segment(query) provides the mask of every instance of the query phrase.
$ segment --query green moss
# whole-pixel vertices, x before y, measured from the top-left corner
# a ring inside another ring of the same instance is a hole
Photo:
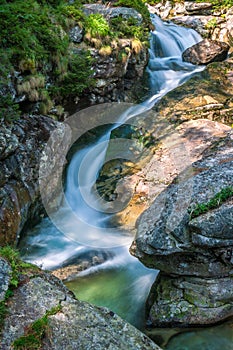
[[[233,196],[233,187],[227,187],[225,188],[224,188],[219,192],[212,198],[207,202],[205,203],[199,203],[197,204],[193,207],[189,208],[188,213],[189,211],[190,219],[192,219],[198,216],[218,207],[231,197]]]
[[[91,37],[98,38],[103,38],[111,34],[109,25],[105,18],[100,14],[91,14],[86,18],[85,25],[85,31],[91,35]]]
[[[34,271],[39,269],[36,266],[22,261],[19,256],[19,252],[13,248],[9,246],[5,246],[5,247],[0,248],[0,257],[5,258],[3,259],[7,260],[10,265],[12,270],[11,275],[10,286],[9,288],[11,292],[16,286],[17,288],[19,281],[19,275],[27,273],[29,269]]]
[[[12,345],[13,345],[13,349],[18,350],[39,350],[41,347],[42,340],[45,335],[48,328],[48,318],[50,315],[54,315],[57,313],[61,310],[61,306],[59,303],[59,305],[47,311],[45,315],[31,324],[27,329],[24,335],[14,341]]]

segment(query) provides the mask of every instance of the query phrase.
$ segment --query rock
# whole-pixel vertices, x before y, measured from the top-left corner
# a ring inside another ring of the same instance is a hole
[[[95,86],[91,90],[94,102],[100,102],[100,103],[112,101],[124,101],[127,95],[127,92],[134,87],[136,81],[142,84],[144,71],[148,61],[148,49],[142,45],[140,52],[136,53],[132,51],[132,39],[119,39],[118,42],[119,48],[127,53],[124,60],[119,60],[115,48],[110,55],[101,55],[98,49],[91,49],[91,54],[94,60],[93,69],[96,82]]]
[[[83,29],[78,26],[76,26],[70,30],[69,35],[70,40],[75,43],[80,43],[82,41],[83,37]]]
[[[149,310],[148,317],[149,322],[158,327],[180,327],[190,325],[194,326],[207,325],[211,323],[216,323],[232,316],[233,308],[232,303],[233,299],[229,288],[233,282],[232,278],[228,277],[224,277],[216,279],[204,279],[186,276],[182,277],[172,276],[161,273],[152,287],[147,304]],[[153,330],[151,330],[150,335],[153,339]]]
[[[229,45],[225,43],[211,40],[209,39],[204,39],[204,40],[200,42],[185,50],[182,55],[182,59],[187,62],[189,62],[193,64],[201,65],[208,64],[212,62],[221,61],[225,60],[227,58],[227,54],[229,49]]]
[[[187,327],[187,326],[211,324],[222,321],[233,315],[233,298],[230,292],[233,281],[232,277],[233,259],[233,204],[232,195],[216,207],[193,218],[192,213],[196,205],[206,206],[219,193],[224,189],[233,187],[233,150],[233,134],[230,130],[229,135],[214,143],[204,151],[200,160],[187,167],[167,188],[158,195],[153,203],[141,216],[138,221],[136,238],[130,250],[147,266],[153,268],[160,269],[162,273],[152,288],[148,301],[148,320],[152,328],[158,326],[162,327],[173,326]]]
[[[159,15],[163,20],[169,19],[173,19],[173,17],[181,15],[200,15],[203,17],[207,15],[209,15],[213,12],[212,5],[212,4],[207,2],[205,3],[197,3],[193,1],[178,2],[166,1],[164,2],[160,2],[155,5],[148,5],[148,8],[151,13]]]
[[[152,110],[149,116],[140,121],[138,125],[143,125],[143,129],[152,134],[152,146],[148,149],[144,147],[140,157],[137,161],[136,166],[132,163],[130,168],[127,163],[123,161],[115,161],[104,167],[97,182],[97,187],[101,194],[108,198],[110,194],[115,194],[116,184],[124,189],[124,193],[131,193],[131,199],[127,207],[118,214],[117,219],[118,224],[124,225],[135,228],[135,223],[141,213],[148,208],[157,196],[180,174],[193,163],[201,158],[202,154],[210,148],[217,142],[226,137],[231,128],[226,125],[202,119],[192,120],[183,123],[176,127],[166,119],[161,118]],[[98,181],[102,179],[102,184]]]
[[[39,115],[41,116],[25,116],[9,125],[2,123],[0,130],[0,165],[1,169],[0,180],[0,244],[14,244],[18,240],[20,232],[27,222],[35,220],[39,220],[40,216],[44,211],[40,198],[39,183],[39,171],[40,161],[43,155],[43,147],[55,127],[62,132],[63,128],[62,124],[54,122],[52,119]],[[52,198],[53,191],[56,181],[56,176],[53,178],[54,184],[48,184]],[[62,154],[62,146],[60,150]]]
[[[15,288],[12,296],[8,297],[6,305],[8,311],[5,317],[0,337],[1,349],[8,350],[12,349],[13,342],[22,336],[28,334],[29,330],[33,323],[45,316],[47,312],[53,309],[50,316],[46,316],[48,321],[45,327],[40,330],[44,336],[38,337],[41,349],[48,350],[78,349],[82,350],[95,349],[111,349],[115,350],[122,349],[132,350],[141,349],[150,349],[159,350],[160,348],[144,334],[129,324],[124,321],[112,311],[106,308],[102,308],[77,300],[74,296],[62,283],[62,282],[50,274],[33,268],[28,268],[20,278],[20,284]],[[0,277],[4,287],[7,286],[9,279],[9,270],[6,269],[6,263],[2,258],[0,261]],[[28,342],[26,347],[29,348]]]
[[[201,16],[209,14],[211,9],[212,9],[212,3],[206,3],[186,2],[185,5],[185,10],[189,13],[203,15]]]
[[[7,261],[4,259],[0,257],[0,302],[4,300],[6,292],[8,289],[11,277],[11,268]]]
[[[223,21],[225,24],[225,21],[221,18],[219,18],[215,16],[210,15],[206,16],[196,15],[195,16],[191,15],[185,15],[183,16],[179,16],[172,18],[172,20],[175,24],[184,26],[196,30],[202,37],[207,38],[212,38],[211,29],[209,24],[213,22],[213,26],[216,25],[220,25]],[[217,36],[214,40],[220,40]],[[224,41],[226,40],[222,40],[220,41]]]
[[[107,20],[120,16],[125,19],[134,18],[137,22],[139,26],[142,22],[142,15],[134,9],[133,8],[123,7],[116,7],[116,8],[103,5],[99,4],[85,4],[84,7],[84,13],[87,15],[98,13],[102,14]]]
[[[101,251],[97,251],[93,250],[93,251],[83,253],[83,254],[78,253],[80,254],[76,257],[73,257],[63,262],[62,267],[59,268],[53,271],[52,272],[53,275],[57,277],[63,281],[69,281],[73,280],[77,278],[79,273],[90,268],[101,264],[108,260],[113,258],[114,254],[110,251],[105,250]]]
[[[194,120],[202,118],[220,122],[231,126],[233,122],[233,93],[232,89],[233,75],[233,63],[232,59],[228,59],[223,62],[209,64],[201,74],[192,78],[183,85],[168,93],[154,108],[161,117],[168,120],[172,123],[180,123],[192,119]]]

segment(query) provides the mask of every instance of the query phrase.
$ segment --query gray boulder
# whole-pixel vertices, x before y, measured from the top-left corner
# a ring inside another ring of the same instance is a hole
[[[228,51],[230,47],[227,43],[222,42],[208,39],[205,39],[200,42],[188,48],[184,51],[182,55],[182,59],[187,62],[189,62],[196,65],[206,65],[212,62],[221,61],[225,60],[227,57]]]
[[[46,326],[43,326],[43,322],[37,324],[42,324],[42,328],[39,328],[40,332],[34,336],[35,340],[39,342],[40,349],[45,350],[71,350],[75,349],[84,350],[101,350],[109,349],[113,350],[126,349],[139,350],[143,349],[148,350],[159,350],[161,349],[146,336],[138,330],[123,320],[109,309],[97,307],[85,302],[78,301],[71,292],[55,277],[34,267],[28,268],[23,274],[19,276],[20,283],[14,291],[13,295],[7,298],[5,302],[7,309],[0,337],[1,349],[6,350],[12,349],[13,342],[25,335],[24,342],[25,348],[29,348],[30,339],[26,342],[28,335],[33,324],[47,315],[47,319]],[[3,300],[8,287],[10,272],[10,266],[4,259],[0,258],[1,301]]]
[[[141,216],[138,221],[137,234],[131,250],[146,266],[163,271],[152,288],[148,301],[148,322],[154,327],[171,325],[184,327],[196,325],[205,325],[222,321],[233,315],[233,297],[231,292],[233,283],[232,273],[233,265],[233,202],[232,198],[233,180],[233,137],[232,132],[228,136],[218,142],[213,143],[208,152],[204,152],[202,159],[195,162],[184,171],[162,192],[158,195],[153,203]]]

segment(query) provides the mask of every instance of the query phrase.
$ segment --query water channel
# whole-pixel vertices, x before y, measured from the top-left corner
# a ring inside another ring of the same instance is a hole
[[[115,227],[113,233],[110,227],[110,219],[115,214],[109,214],[98,208],[98,202],[95,198],[92,189],[104,160],[111,130],[115,127],[111,127],[108,131],[93,141],[79,148],[73,155],[66,172],[65,193],[63,203],[58,210],[55,222],[46,217],[35,227],[26,232],[19,245],[23,259],[36,264],[45,269],[53,270],[60,267],[65,266],[78,259],[84,259],[91,254],[104,256],[103,262],[91,267],[80,273],[76,279],[66,283],[68,287],[72,290],[80,300],[85,300],[100,306],[106,306],[138,328],[143,329],[144,323],[144,308],[147,295],[158,271],[145,268],[138,260],[130,255],[128,250],[133,238],[132,233],[123,231]],[[150,93],[147,99],[141,104],[135,106],[119,116],[118,124],[123,124],[129,119],[151,109],[159,99],[194,75],[202,71],[203,67],[191,65],[182,61],[181,54],[188,47],[202,40],[201,36],[191,29],[181,27],[169,22],[163,22],[156,16],[151,16],[155,29],[151,34],[150,47],[150,58],[147,71],[149,77]],[[200,346],[202,337],[188,332],[182,339],[168,346],[169,349],[185,350],[214,349],[214,347]],[[67,207],[72,210],[78,220],[74,220]],[[84,167],[84,159],[88,160],[88,167]],[[229,334],[224,327],[223,332]],[[96,205],[89,205],[90,201]]]

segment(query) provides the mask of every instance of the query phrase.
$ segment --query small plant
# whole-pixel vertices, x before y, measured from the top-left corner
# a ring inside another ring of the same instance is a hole
[[[94,81],[91,77],[92,72],[91,68],[92,60],[88,51],[80,51],[75,53],[75,52],[70,55],[68,64],[68,68],[67,73],[60,77],[58,75],[58,81],[57,86],[51,88],[50,92],[52,96],[56,99],[60,99],[70,97],[75,97],[79,96],[85,89],[92,85]]]
[[[109,25],[105,18],[100,14],[91,14],[86,18],[85,25],[85,30],[87,35],[88,33],[91,37],[96,38],[102,39],[111,34]]]
[[[130,17],[126,19],[120,16],[113,18],[110,21],[110,25],[113,32],[115,32],[118,38],[125,38],[125,37],[138,39],[142,41],[148,40],[148,28],[143,24],[139,26],[136,19],[132,17]]]
[[[110,56],[112,52],[112,49],[110,45],[104,45],[106,46],[102,46],[99,51],[99,54],[102,56]]]
[[[12,270],[10,284],[10,288],[11,290],[18,286],[19,274],[21,273],[25,273],[25,269],[38,269],[37,267],[31,264],[22,261],[19,256],[19,252],[11,247],[10,246],[7,246],[0,248],[0,257],[5,258],[3,259],[7,260],[10,265]]]
[[[4,95],[6,96],[2,96],[0,93],[0,121],[3,120],[10,123],[11,122],[14,120],[18,119],[20,117],[20,113],[18,104],[14,103],[14,102],[11,95],[9,94]]]
[[[188,213],[189,211],[190,219],[192,219],[199,216],[200,215],[205,213],[212,209],[214,209],[218,207],[228,199],[233,196],[233,187],[226,187],[219,192],[211,199],[206,203],[199,203],[197,204],[193,207],[189,208]]]
[[[132,40],[131,44],[132,50],[135,54],[139,54],[143,48],[143,46],[140,40],[139,39],[136,39]]]
[[[42,340],[47,330],[48,326],[48,318],[50,315],[54,315],[60,311],[61,310],[61,306],[59,303],[59,305],[47,311],[45,315],[31,324],[26,330],[25,335],[22,336],[14,341],[12,345],[13,345],[13,349],[18,350],[37,350],[41,349],[41,346]]]
[[[205,28],[210,30],[216,28],[217,24],[217,19],[215,18],[213,18],[207,22],[205,26]]]

